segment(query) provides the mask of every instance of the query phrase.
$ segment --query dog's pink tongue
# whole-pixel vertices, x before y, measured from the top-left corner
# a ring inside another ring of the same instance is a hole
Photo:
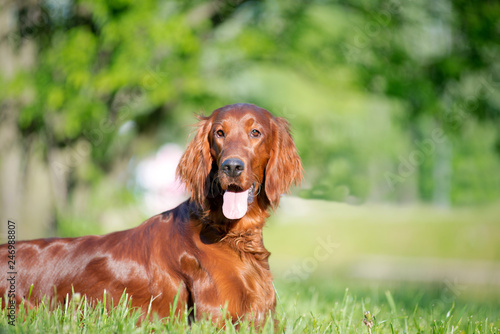
[[[223,196],[223,204],[222,208],[224,216],[229,219],[240,219],[246,214],[248,206],[248,194],[249,190],[241,192],[235,193],[237,192],[226,191]]]

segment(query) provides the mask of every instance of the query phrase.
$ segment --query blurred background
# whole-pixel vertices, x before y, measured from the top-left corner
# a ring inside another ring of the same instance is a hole
[[[7,218],[16,222],[17,239],[98,234],[133,227],[150,216],[174,207],[187,196],[175,179],[174,170],[192,132],[196,113],[206,114],[223,105],[241,102],[253,103],[289,120],[305,169],[305,182],[285,198],[264,232],[265,244],[272,251],[271,264],[278,282],[289,284],[308,281],[344,287],[360,282],[384,282],[388,284],[435,284],[451,298],[468,294],[487,299],[500,293],[500,3],[495,1],[438,0],[433,2],[420,0],[288,1],[58,0],[0,0],[0,210],[2,242],[6,241]]]

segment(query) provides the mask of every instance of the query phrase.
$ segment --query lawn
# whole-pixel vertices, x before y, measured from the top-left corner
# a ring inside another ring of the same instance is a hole
[[[291,199],[285,199],[282,206],[272,217],[264,232],[265,244],[272,253],[271,262],[278,298],[275,317],[277,326],[270,321],[259,331],[264,332],[309,333],[370,333],[425,333],[500,333],[500,285],[498,264],[500,259],[500,209],[496,206],[443,210],[426,207],[351,206],[342,204]],[[206,321],[199,321],[188,327],[187,319],[157,320],[136,325],[139,314],[137,310],[130,310],[125,297],[114,310],[107,310],[99,305],[91,309],[82,297],[50,312],[44,306],[28,311],[21,305],[14,327],[9,325],[5,309],[0,321],[0,332],[25,333],[122,333],[179,332],[206,333],[219,331]],[[242,323],[240,333],[257,331],[247,323]],[[225,331],[237,332],[228,320]],[[367,310],[371,314],[365,318]]]
[[[355,292],[332,286],[326,279],[320,282],[306,281],[300,284],[288,284],[278,281],[276,285],[280,296],[275,317],[278,321],[276,332],[299,333],[369,333],[368,328],[363,322],[365,311],[373,315],[371,333],[499,333],[500,329],[499,311],[498,305],[450,299],[450,296],[443,296],[438,290],[426,295],[416,286],[400,286],[391,290],[375,289],[359,289]],[[195,322],[191,327],[187,324],[187,317],[171,321],[167,319],[144,322],[137,326],[138,312],[129,309],[125,299],[115,309],[108,311],[100,305],[91,309],[83,300],[70,303],[50,312],[43,307],[33,310],[26,310],[22,305],[14,326],[8,325],[7,317],[3,314],[0,326],[1,332],[18,333],[118,333],[182,332],[203,333],[218,332],[208,321]],[[242,323],[240,333],[257,332],[247,323]],[[275,331],[274,325],[270,322],[259,331],[266,333]],[[226,332],[237,332],[233,325],[228,321]]]

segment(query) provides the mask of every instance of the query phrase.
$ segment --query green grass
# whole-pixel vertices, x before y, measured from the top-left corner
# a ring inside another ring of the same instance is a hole
[[[397,276],[374,279],[369,274],[385,264],[394,267],[402,266],[402,271],[414,269],[440,272],[441,264],[446,265],[451,261],[453,269],[476,270],[479,277],[492,275],[488,270],[500,263],[500,206],[443,210],[428,207],[350,206],[343,204],[292,199],[283,201],[283,205],[271,218],[264,232],[264,242],[272,254],[270,259],[277,292],[279,297],[274,317],[278,325],[271,321],[258,331],[247,322],[241,323],[239,332],[228,319],[224,331],[230,333],[275,332],[298,333],[370,333],[363,321],[367,310],[374,316],[371,333],[500,333],[500,284],[487,285],[472,281],[466,284],[461,282],[463,270],[436,280],[436,275],[423,275],[421,280]],[[107,311],[100,303],[91,309],[83,297],[51,311],[46,303],[35,309],[27,309],[20,305],[15,326],[9,326],[5,309],[0,319],[0,333],[154,333],[168,332],[213,333],[222,331],[207,321],[197,321],[189,327],[186,313],[182,318],[160,319],[138,323],[139,311],[130,309],[128,299],[124,297],[116,308]],[[366,276],[353,276],[352,268],[364,267]],[[328,252],[319,247],[321,241],[334,244]],[[466,267],[476,263],[485,264],[477,267]],[[293,268],[300,268],[298,275]]]
[[[297,283],[276,282],[279,298],[275,316],[277,323],[276,329],[272,321],[268,321],[261,330],[255,330],[247,321],[241,324],[240,333],[262,332],[267,333],[277,332],[298,333],[368,333],[368,328],[363,322],[365,312],[369,311],[374,317],[372,333],[498,333],[500,329],[500,320],[498,316],[498,308],[494,305],[482,305],[448,297],[444,298],[438,294],[424,297],[418,287],[399,287],[391,290],[367,288],[354,291],[344,290],[323,280]],[[20,305],[14,326],[9,326],[4,310],[0,322],[0,331],[11,333],[134,333],[169,332],[211,333],[221,331],[208,321],[199,321],[189,326],[186,313],[182,318],[158,319],[137,324],[140,315],[139,311],[130,309],[129,299],[124,297],[114,309],[108,311],[101,303],[91,308],[84,298],[73,300],[51,311],[45,303],[34,309],[28,309]],[[228,319],[225,331],[231,333],[238,332]],[[430,302],[425,300],[435,298]]]
[[[266,245],[273,254],[275,260],[285,260],[285,257],[296,258],[312,254],[318,239],[329,237],[340,246],[330,260],[332,264],[350,261],[361,254],[395,255],[405,257],[429,257],[445,259],[458,259],[500,261],[500,203],[486,207],[446,209],[422,206],[407,206],[373,205],[354,206],[339,203],[320,201],[309,201],[292,198],[283,199],[280,209],[270,217],[264,235]]]

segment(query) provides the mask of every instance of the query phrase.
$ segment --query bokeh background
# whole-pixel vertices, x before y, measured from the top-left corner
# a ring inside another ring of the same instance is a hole
[[[271,263],[278,285],[308,282],[307,295],[316,284],[355,289],[382,289],[386,286],[415,287],[415,294],[445,303],[464,296],[494,303],[500,292],[500,3],[495,1],[436,0],[270,1],[50,0],[0,1],[0,210],[2,241],[6,240],[7,218],[16,222],[18,239],[105,233],[135,226],[150,216],[179,204],[186,195],[174,175],[176,164],[190,138],[197,113],[206,114],[223,105],[240,102],[254,103],[290,121],[305,170],[305,182],[285,198],[264,232],[265,244],[272,251]]]

